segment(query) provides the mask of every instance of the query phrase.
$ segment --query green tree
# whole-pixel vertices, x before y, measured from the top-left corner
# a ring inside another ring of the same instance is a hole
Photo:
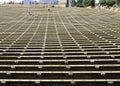
[[[77,0],[76,6],[79,7],[83,7],[83,3],[82,5],[83,0]]]
[[[99,4],[103,6],[107,5],[106,4],[106,0],[99,0]]]
[[[116,0],[116,3],[119,8],[120,6],[120,0]]]
[[[109,7],[115,5],[116,1],[114,0],[106,0],[106,5]]]
[[[72,7],[76,6],[76,1],[74,0],[71,1],[71,5]]]
[[[95,0],[91,0],[91,6],[94,7],[95,7]]]
[[[83,0],[83,6],[86,7],[90,6],[94,7],[95,5],[95,0]]]

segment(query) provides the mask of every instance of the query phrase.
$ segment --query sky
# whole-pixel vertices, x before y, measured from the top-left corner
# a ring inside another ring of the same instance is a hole
[[[96,3],[100,2],[98,1],[100,0],[96,0]]]
[[[23,0],[0,0],[1,4],[3,2],[7,2],[12,1],[19,2]]]
[[[16,2],[20,2],[24,0],[0,0],[0,3],[12,1]],[[40,0],[32,0],[34,1],[38,1]],[[48,1],[52,1],[50,0],[45,0]],[[45,1],[43,0],[42,0],[41,1]]]
[[[0,0],[0,3],[3,3],[4,1],[7,2],[11,1],[18,2],[23,1],[21,0]],[[100,1],[98,0],[96,0],[96,3]],[[40,1],[38,0],[37,0],[35,1]],[[52,1],[50,0],[49,0],[48,1]],[[47,1],[47,0],[46,0],[46,1]]]

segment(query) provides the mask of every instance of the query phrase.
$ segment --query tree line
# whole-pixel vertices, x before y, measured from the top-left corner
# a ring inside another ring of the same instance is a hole
[[[95,7],[95,0],[71,0],[71,6],[75,7],[73,6],[80,7],[89,7],[87,6]],[[99,0],[99,4],[102,6],[108,6],[109,7],[116,6],[120,7],[120,0]]]
[[[120,0],[100,0],[99,3],[102,7],[103,6],[114,7],[112,6],[120,7]]]
[[[71,6],[75,7],[73,6],[82,7],[86,7],[90,6],[95,7],[95,0],[71,0]]]

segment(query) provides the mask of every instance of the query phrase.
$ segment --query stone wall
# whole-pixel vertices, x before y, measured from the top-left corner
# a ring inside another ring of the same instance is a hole
[[[59,7],[66,7],[67,0],[59,0]]]

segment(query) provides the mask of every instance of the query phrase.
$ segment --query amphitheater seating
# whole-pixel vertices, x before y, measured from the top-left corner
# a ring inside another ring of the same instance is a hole
[[[14,28],[6,28],[4,32],[1,26],[0,39],[0,82],[1,82],[0,86],[120,86],[120,38],[119,33],[120,29],[114,29],[114,31],[111,29],[113,27],[108,24],[105,28],[103,23],[101,27],[98,20],[91,21],[92,16],[84,16],[78,17],[79,10],[74,10],[74,12],[78,12],[77,14],[66,12],[69,9],[65,9],[65,11],[62,8],[62,11],[52,11],[48,13],[44,14],[39,14],[41,20],[34,19],[30,21],[28,17],[23,18],[27,21],[20,25],[17,22],[16,25],[12,26]],[[96,10],[92,10],[88,13],[88,9],[83,13],[93,14]],[[97,17],[100,19],[103,18],[101,14],[101,17]],[[109,12],[108,14],[104,14],[110,16]],[[111,28],[106,28],[110,26]],[[82,10],[81,8],[81,12],[83,12]]]

